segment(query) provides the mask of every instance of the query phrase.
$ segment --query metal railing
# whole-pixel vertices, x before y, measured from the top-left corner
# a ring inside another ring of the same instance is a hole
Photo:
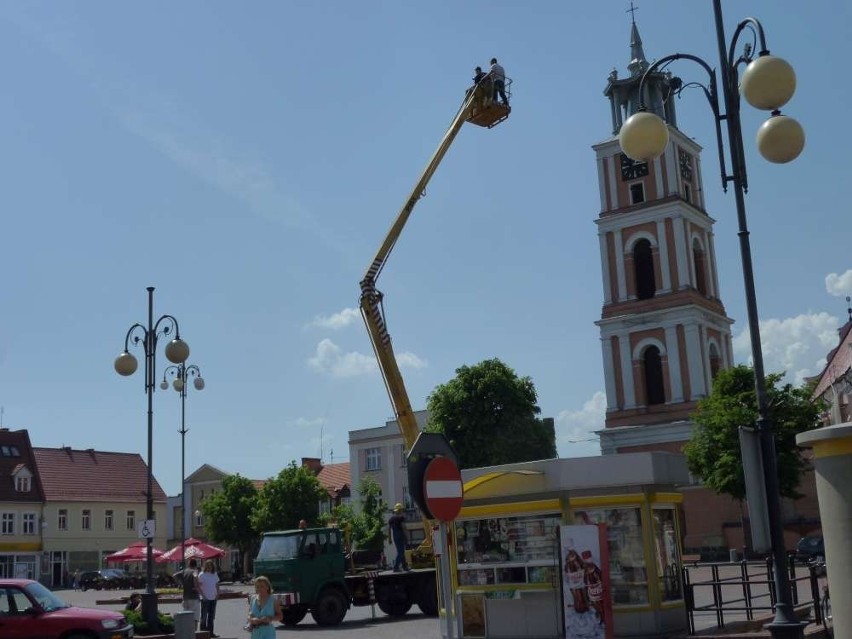
[[[717,628],[725,627],[726,622],[747,620],[754,621],[756,613],[771,614],[777,601],[772,560],[768,557],[765,561],[713,562],[682,565],[681,570],[689,635],[696,634],[696,615],[714,614]],[[820,600],[822,590],[819,581],[824,575],[818,564],[798,564],[791,555],[787,566],[791,588],[792,603],[794,607],[806,604],[812,606],[812,615],[809,619],[818,623],[822,622]],[[806,587],[807,596],[800,597],[799,583]],[[697,573],[701,574],[701,580],[693,580]],[[710,579],[703,578],[709,570]]]

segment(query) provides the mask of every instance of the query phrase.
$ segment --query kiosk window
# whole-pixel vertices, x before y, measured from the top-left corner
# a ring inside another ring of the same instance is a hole
[[[638,605],[647,604],[649,599],[647,571],[645,561],[641,519],[640,508],[608,508],[574,511],[574,524],[607,524],[610,581],[614,605]]]
[[[663,601],[682,600],[681,584],[678,568],[678,558],[676,529],[675,524],[675,510],[670,508],[656,508],[652,510],[653,516],[655,551],[655,556],[660,596]]]

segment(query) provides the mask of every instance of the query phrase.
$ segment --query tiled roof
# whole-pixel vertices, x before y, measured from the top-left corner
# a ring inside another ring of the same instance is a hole
[[[0,428],[0,502],[40,502],[44,500],[42,485],[38,475],[32,449],[27,430],[12,431],[6,428]],[[15,479],[13,475],[21,466],[25,466],[33,473],[32,487],[29,492],[23,493],[15,490]]]
[[[852,366],[852,348],[843,345],[848,344],[852,345],[852,340],[849,339],[852,328],[852,321],[848,321],[844,326],[839,329],[839,342],[837,346],[828,353],[826,357],[826,365],[821,374],[815,378],[818,380],[812,395],[814,397],[820,397],[828,391],[829,386],[835,382],[840,377],[846,374]]]
[[[331,497],[336,497],[342,489],[350,487],[351,483],[350,465],[348,461],[343,463],[324,465],[318,474],[317,478],[322,486],[327,490]]]
[[[34,447],[33,451],[47,501],[95,501],[138,502],[145,499],[147,488],[147,467],[140,454],[96,451],[92,449],[74,450],[69,447],[57,448],[46,448]],[[153,497],[155,502],[166,502],[166,495],[154,478],[153,485]]]
[[[255,489],[259,491],[263,489],[264,486],[267,482],[267,480],[251,480],[255,488]]]

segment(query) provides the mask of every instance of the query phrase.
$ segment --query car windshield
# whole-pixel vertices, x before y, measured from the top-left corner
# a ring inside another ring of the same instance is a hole
[[[35,599],[42,608],[47,612],[71,607],[55,595],[43,585],[39,583],[31,583],[24,588],[31,598]]]
[[[262,541],[257,557],[258,560],[291,559],[298,556],[298,552],[300,539],[300,535],[290,535],[286,536],[265,536]]]

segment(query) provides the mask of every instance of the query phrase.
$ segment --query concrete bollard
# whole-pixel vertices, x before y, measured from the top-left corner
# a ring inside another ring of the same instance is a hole
[[[174,620],[174,635],[175,639],[194,639],[195,635],[195,622],[194,613],[191,611],[178,611],[173,614]]]
[[[852,608],[842,603],[852,590],[852,546],[848,543],[852,536],[852,421],[798,434],[796,440],[799,446],[813,448],[816,484],[825,548],[827,571],[831,594],[841,593],[841,598],[836,600],[838,605],[833,606],[834,637],[852,637]]]

